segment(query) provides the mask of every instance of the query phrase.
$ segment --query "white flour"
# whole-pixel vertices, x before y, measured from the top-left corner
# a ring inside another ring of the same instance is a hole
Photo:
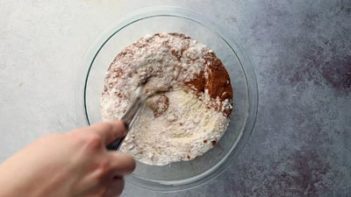
[[[145,36],[122,51],[112,63],[106,76],[104,91],[101,98],[101,111],[103,120],[120,119],[125,112],[136,88],[144,81],[148,79],[145,89],[148,91],[154,89],[173,88],[163,95],[150,98],[141,110],[138,116],[121,147],[121,151],[129,153],[141,162],[152,165],[163,165],[182,160],[190,160],[203,154],[214,146],[226,130],[229,120],[222,112],[225,109],[230,109],[231,105],[228,100],[222,101],[211,98],[206,91],[199,96],[185,86],[184,82],[190,81],[205,68],[204,54],[211,51],[202,44],[178,34],[161,33],[153,36]],[[220,105],[222,111],[217,111],[212,107],[208,107],[213,103]]]

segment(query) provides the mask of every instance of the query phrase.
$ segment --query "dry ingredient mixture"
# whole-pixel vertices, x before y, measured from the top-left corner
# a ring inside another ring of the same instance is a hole
[[[108,69],[106,76],[104,90],[101,97],[101,111],[103,120],[109,120],[120,119],[126,111],[137,87],[147,81],[144,88],[145,92],[159,90],[166,91],[148,99],[139,113],[120,150],[134,156],[138,161],[152,165],[164,165],[174,162],[185,160],[191,160],[203,154],[214,146],[226,130],[229,122],[229,116],[232,110],[232,100],[233,94],[229,76],[222,63],[211,50],[204,45],[183,34],[175,33],[158,33],[152,36],[148,35],[143,37],[120,52],[113,61]]]

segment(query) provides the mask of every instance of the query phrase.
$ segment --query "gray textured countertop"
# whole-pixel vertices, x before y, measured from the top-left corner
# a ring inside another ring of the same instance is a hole
[[[269,0],[233,1],[135,1],[79,0],[75,1],[63,0],[39,1],[1,0],[0,5],[0,115],[0,162],[7,157],[42,134],[52,131],[66,130],[86,124],[82,104],[82,88],[87,65],[87,53],[104,31],[115,25],[120,18],[134,9],[152,5],[177,5],[199,11],[221,24],[245,48],[253,63],[256,70],[259,90],[259,108],[255,131],[240,156],[227,171],[208,184],[192,190],[170,194],[162,194],[141,189],[130,185],[126,187],[125,196],[312,196],[351,196],[351,5],[351,1],[336,0],[308,1]]]

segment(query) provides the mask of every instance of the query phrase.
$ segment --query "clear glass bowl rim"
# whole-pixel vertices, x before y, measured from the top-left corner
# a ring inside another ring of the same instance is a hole
[[[97,45],[91,49],[90,56],[93,59],[89,59],[89,67],[86,76],[84,87],[84,110],[87,123],[90,125],[89,117],[87,108],[86,97],[87,86],[90,72],[96,58],[100,51],[109,40],[122,29],[138,21],[149,18],[165,16],[186,19],[199,24],[208,29],[225,41],[239,60],[246,79],[247,90],[249,101],[248,117],[246,120],[244,129],[236,145],[230,153],[226,155],[226,156],[219,165],[214,166],[214,169],[188,179],[179,181],[155,182],[143,179],[132,175],[126,178],[127,182],[134,184],[143,188],[155,191],[172,192],[190,189],[204,184],[217,177],[227,169],[243,148],[252,134],[256,119],[258,107],[258,91],[257,82],[254,69],[249,58],[245,53],[238,43],[233,41],[220,26],[204,16],[199,14],[194,11],[180,7],[168,6],[154,6],[137,10],[125,17],[120,22],[105,33],[100,42],[97,42]]]

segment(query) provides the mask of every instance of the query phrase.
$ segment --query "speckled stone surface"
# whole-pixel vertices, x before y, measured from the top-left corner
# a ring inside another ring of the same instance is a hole
[[[93,45],[104,30],[114,25],[124,15],[137,8],[153,5],[176,5],[200,11],[221,25],[245,48],[255,67],[259,90],[259,104],[258,115],[254,133],[238,159],[221,175],[210,183],[188,191],[166,194],[149,191],[127,184],[124,196],[202,196],[206,197],[257,196],[261,197],[270,196],[351,196],[351,5],[351,1],[344,0],[296,1],[283,0],[217,1],[128,1],[85,0],[71,1],[65,0],[37,1],[1,0],[0,5],[0,115],[0,157],[1,161],[40,135],[55,130],[65,130],[86,124],[82,108],[81,92],[86,66],[87,49]]]

